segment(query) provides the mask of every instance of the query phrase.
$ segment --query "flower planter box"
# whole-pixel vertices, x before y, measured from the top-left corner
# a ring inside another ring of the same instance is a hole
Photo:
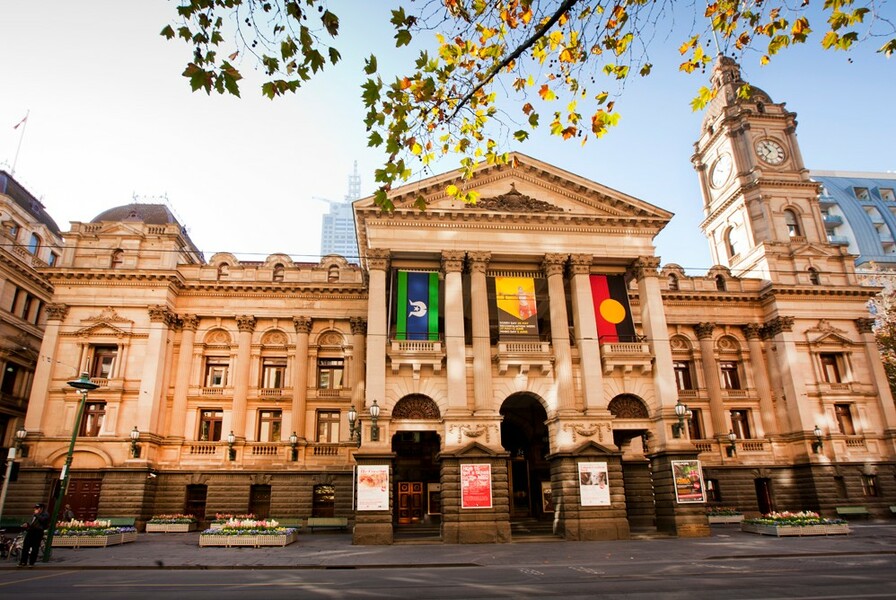
[[[146,533],[178,533],[196,531],[198,528],[198,522],[191,522],[189,523],[146,523]]]
[[[90,536],[85,535],[77,536],[62,536],[54,537],[52,545],[54,547],[85,548],[83,547],[103,547],[136,541],[137,532],[126,532],[106,535]]]
[[[835,535],[849,534],[850,530],[848,524],[823,524],[799,526],[789,525],[773,525],[742,522],[741,525],[741,530],[745,532],[756,533],[762,535],[771,535],[779,537],[792,536]]]
[[[742,515],[708,515],[708,520],[709,524],[734,524],[741,523],[745,517],[741,514]]]
[[[207,547],[211,546],[224,547],[250,547],[273,546],[284,546],[296,542],[298,538],[297,532],[293,530],[283,534],[243,535],[231,535],[201,534],[199,541],[200,547]]]

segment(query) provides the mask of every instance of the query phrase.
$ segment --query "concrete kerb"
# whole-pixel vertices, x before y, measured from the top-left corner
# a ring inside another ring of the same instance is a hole
[[[132,569],[343,569],[439,568],[506,565],[547,565],[593,564],[596,559],[609,567],[614,563],[631,564],[635,562],[676,564],[684,560],[719,561],[784,556],[896,554],[896,524],[871,524],[853,525],[853,533],[846,536],[818,536],[798,538],[779,538],[743,533],[735,526],[713,526],[711,538],[664,538],[598,542],[540,542],[469,545],[443,544],[396,544],[389,546],[352,546],[350,533],[301,534],[298,542],[285,547],[239,548],[199,548],[197,533],[169,534],[140,534],[136,542],[103,548],[55,548],[51,562],[37,564],[37,569],[81,569],[85,570]],[[0,561],[0,569],[16,569],[16,560]]]

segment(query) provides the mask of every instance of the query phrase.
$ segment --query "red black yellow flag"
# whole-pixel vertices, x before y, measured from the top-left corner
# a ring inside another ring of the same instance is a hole
[[[598,337],[600,342],[630,342],[635,341],[635,330],[629,302],[625,278],[621,275],[591,275],[590,280],[594,310],[597,324]]]

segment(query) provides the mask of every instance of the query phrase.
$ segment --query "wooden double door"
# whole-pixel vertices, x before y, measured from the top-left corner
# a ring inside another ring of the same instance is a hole
[[[423,482],[398,482],[397,487],[397,500],[398,504],[397,517],[398,524],[412,524],[422,522],[425,512],[424,490],[425,486]]]

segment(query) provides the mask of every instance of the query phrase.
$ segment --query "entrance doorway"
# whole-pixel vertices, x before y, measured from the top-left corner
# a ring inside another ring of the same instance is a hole
[[[510,453],[508,469],[511,498],[511,519],[516,520],[533,518],[544,519],[553,519],[552,506],[549,497],[546,502],[542,494],[550,494],[550,465],[546,459],[549,449],[546,411],[534,394],[520,393],[509,396],[502,405],[500,413],[503,417],[501,428],[501,442],[505,450]]]
[[[67,504],[71,505],[73,511],[78,520],[92,521],[96,519],[98,512],[99,501],[102,485],[102,479],[92,479],[73,479],[69,482],[68,491],[63,501],[63,505]]]
[[[774,510],[771,488],[771,480],[767,478],[757,478],[755,481],[755,485],[758,507],[761,514],[768,514]]]
[[[395,434],[392,439],[392,449],[395,454],[393,471],[395,483],[394,519],[397,524],[409,526],[440,522],[441,510],[437,492],[434,502],[432,490],[438,490],[440,481],[440,466],[435,459],[441,448],[440,436],[436,433],[431,431],[403,431]]]

